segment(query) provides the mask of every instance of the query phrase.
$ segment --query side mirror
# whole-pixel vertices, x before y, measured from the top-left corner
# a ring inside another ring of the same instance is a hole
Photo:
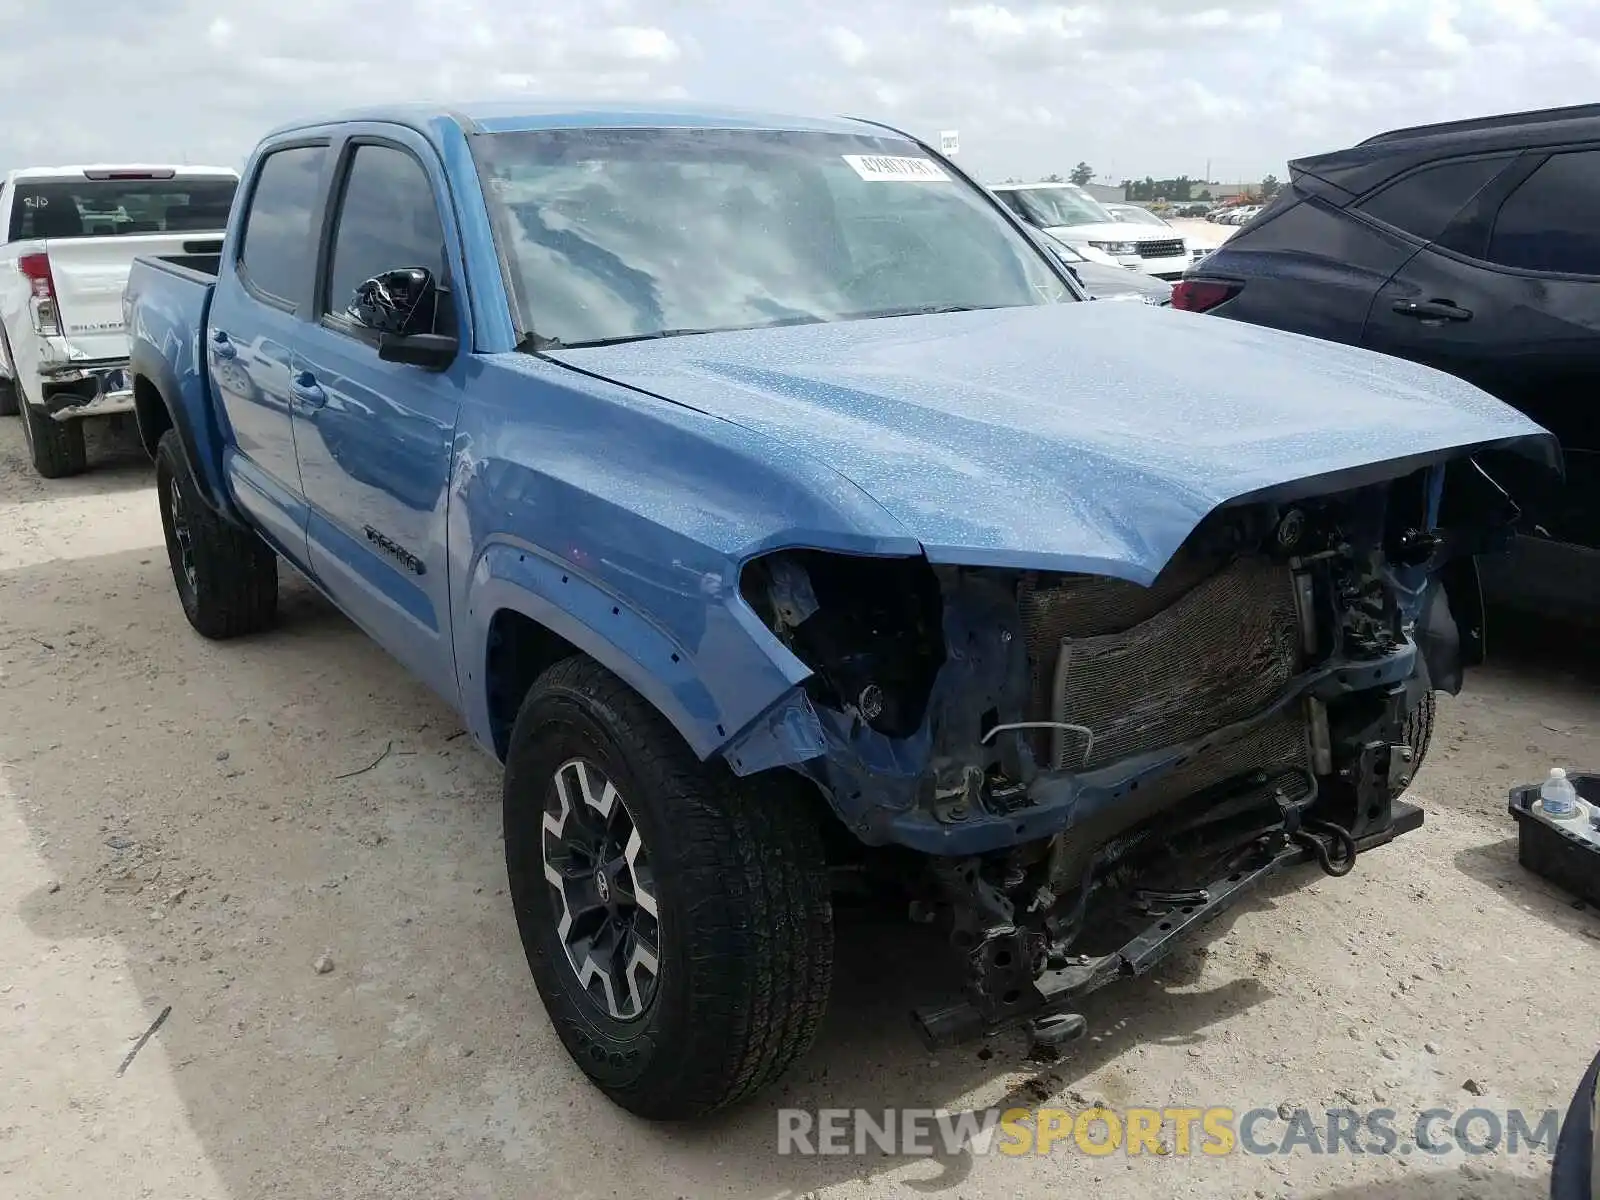
[[[401,335],[385,333],[379,337],[378,354],[380,359],[432,370],[444,370],[455,360],[459,350],[459,341],[455,336],[421,333]]]
[[[410,267],[385,272],[358,285],[345,315],[361,326],[382,334],[406,335],[418,332],[431,332],[437,300],[437,288],[431,273],[423,267]]]
[[[386,272],[367,280],[358,286],[345,314],[356,323],[379,334],[378,353],[380,359],[435,370],[443,370],[453,362],[460,350],[457,337],[433,332],[441,294],[430,272],[423,267],[409,267]]]
[[[1078,262],[1083,260],[1076,257],[1075,253],[1060,243],[1045,237],[1040,239],[1046,252],[1051,255],[1084,292],[1088,299],[1094,299],[1076,268]]]

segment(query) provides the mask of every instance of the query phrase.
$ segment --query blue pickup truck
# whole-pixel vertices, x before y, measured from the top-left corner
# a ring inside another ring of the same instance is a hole
[[[281,557],[453,707],[503,771],[509,890],[533,977],[561,1039],[585,1072],[618,1103],[652,1119],[699,1115],[753,1093],[810,1045],[830,991],[834,897],[842,887],[893,897],[949,935],[951,991],[914,1008],[915,1027],[935,1046],[1015,1027],[1048,1044],[1082,1032],[1081,996],[1148,967],[1263,878],[1304,863],[1341,876],[1366,852],[1423,823],[1402,794],[1427,751],[1436,691],[1455,691],[1484,646],[1475,561],[1506,538],[1516,506],[1493,479],[1496,454],[1561,466],[1549,434],[1457,378],[1361,350],[1151,306],[1089,302],[1062,260],[956,166],[910,135],[863,120],[527,104],[365,112],[275,130],[249,159],[219,255],[140,259],[125,296],[139,429],[152,455],[175,588],[191,625],[209,639],[251,634],[273,622]]]

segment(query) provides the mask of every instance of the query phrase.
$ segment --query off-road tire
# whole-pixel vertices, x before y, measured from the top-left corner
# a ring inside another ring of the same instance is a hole
[[[211,509],[202,499],[176,431],[168,429],[159,440],[156,457],[156,485],[162,523],[173,578],[187,619],[197,632],[210,639],[221,640],[262,631],[272,625],[277,613],[278,579],[276,555],[253,531],[233,523]],[[179,532],[188,531],[187,567]]]
[[[1436,718],[1436,693],[1430,690],[1424,692],[1420,701],[1407,717],[1404,723],[1402,733],[1405,743],[1412,749],[1412,760],[1409,766],[1408,776],[1413,780],[1422,766],[1430,745]],[[1391,799],[1399,798],[1407,789],[1408,785],[1391,787]]]
[[[504,783],[504,826],[510,891],[530,970],[559,1037],[580,1068],[617,1104],[646,1120],[694,1119],[748,1097],[781,1075],[811,1044],[826,1008],[833,963],[832,911],[828,878],[817,820],[796,776],[739,780],[720,762],[700,763],[667,722],[622,681],[581,655],[555,664],[534,683],[521,706],[510,739]],[[556,928],[564,905],[544,875],[544,807],[555,794],[555,773],[576,757],[592,763],[613,783],[650,855],[658,920],[659,973],[651,1002],[631,1020],[616,1020],[583,990]]]
[[[26,444],[32,464],[40,476],[49,479],[68,477],[83,473],[88,468],[84,428],[81,420],[59,422],[28,404],[19,382],[14,382]]]

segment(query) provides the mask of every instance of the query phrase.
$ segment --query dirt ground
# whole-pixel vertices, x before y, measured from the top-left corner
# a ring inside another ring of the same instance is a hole
[[[213,646],[190,633],[172,592],[147,465],[137,451],[100,446],[88,476],[46,484],[25,467],[17,422],[0,420],[0,1046],[0,1196],[100,1198],[763,1197],[1319,1197],[1328,1200],[1545,1196],[1547,1156],[1086,1156],[778,1157],[776,1108],[917,1106],[959,1110],[998,1103],[1327,1106],[1562,1109],[1600,1038],[1600,919],[1519,868],[1505,790],[1559,763],[1600,768],[1600,658],[1547,631],[1498,627],[1497,660],[1443,707],[1440,733],[1414,790],[1428,809],[1426,830],[1362,859],[1349,879],[1284,879],[1151,979],[1115,986],[1092,999],[1090,1037],[1049,1066],[1029,1062],[1017,1037],[930,1057],[914,1040],[905,1014],[940,981],[938,947],[890,916],[844,915],[837,986],[821,1043],[777,1090],[703,1128],[654,1128],[623,1115],[586,1084],[557,1043],[526,971],[503,885],[497,766],[466,740],[453,714],[298,581],[286,582],[283,626],[270,636]],[[134,1042],[169,1005],[168,1019],[119,1076]]]

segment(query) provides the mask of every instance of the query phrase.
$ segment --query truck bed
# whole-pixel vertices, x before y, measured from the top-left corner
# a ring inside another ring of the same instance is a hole
[[[220,238],[185,242],[181,253],[148,255],[140,256],[144,261],[161,264],[172,273],[199,283],[213,283],[220,272],[221,250]]]
[[[132,265],[123,302],[125,313],[138,316],[128,322],[129,359],[141,439],[152,455],[164,429],[176,426],[207,500],[223,504],[221,440],[210,398],[209,364],[206,355],[210,305],[220,263],[220,251],[186,247],[182,254],[140,256]],[[174,408],[170,416],[161,399],[162,395]]]

